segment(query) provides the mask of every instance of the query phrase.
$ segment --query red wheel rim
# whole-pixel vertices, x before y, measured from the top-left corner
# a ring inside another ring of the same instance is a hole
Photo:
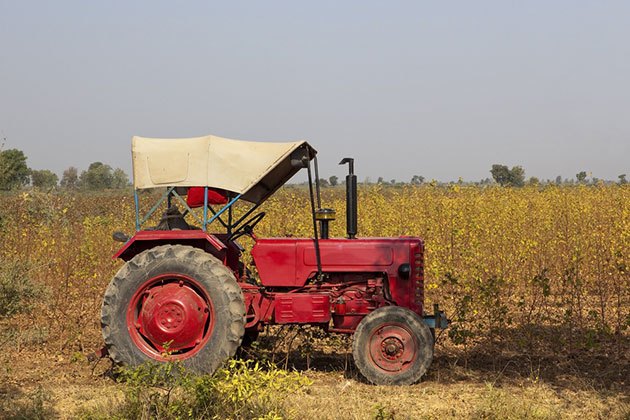
[[[396,323],[387,323],[374,329],[370,335],[369,342],[369,360],[376,368],[387,374],[398,374],[407,370],[412,366],[417,356],[418,346],[414,335],[408,327],[404,325]]]
[[[192,278],[181,274],[163,274],[147,280],[134,294],[129,304],[126,317],[127,327],[132,340],[141,351],[150,357],[157,360],[178,359],[186,359],[197,353],[207,342],[214,328],[215,314],[211,299],[200,284]]]

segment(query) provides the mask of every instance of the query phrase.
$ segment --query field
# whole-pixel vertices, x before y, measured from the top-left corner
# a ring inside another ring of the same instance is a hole
[[[493,418],[628,418],[630,414],[630,187],[615,185],[583,186],[530,186],[520,189],[455,185],[445,186],[361,186],[359,193],[359,236],[420,236],[426,241],[426,307],[438,302],[454,323],[438,337],[433,367],[420,384],[405,388],[371,386],[362,382],[351,362],[348,339],[340,336],[322,337],[317,331],[296,329],[270,330],[251,352],[258,358],[273,359],[281,368],[296,369],[313,384],[282,398],[285,414],[298,418],[442,418],[446,417]],[[113,380],[108,360],[89,362],[86,356],[102,346],[99,319],[102,294],[120,263],[111,259],[118,246],[110,235],[116,229],[131,233],[134,228],[133,197],[122,193],[78,194],[29,191],[0,196],[0,259],[0,417],[88,417],[110,410],[126,398],[126,386]],[[256,230],[259,236],[312,236],[306,190],[288,185],[263,205],[267,215]],[[331,236],[344,236],[344,188],[327,188],[322,190],[324,206],[337,209],[338,220],[331,224]],[[147,209],[152,197],[141,198]]]

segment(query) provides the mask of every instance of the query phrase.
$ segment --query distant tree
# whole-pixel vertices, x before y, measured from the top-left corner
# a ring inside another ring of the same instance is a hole
[[[524,186],[525,182],[525,173],[524,169],[520,166],[514,166],[510,171],[510,185],[517,187],[521,187]]]
[[[391,179],[390,182],[391,185],[396,185],[396,181],[395,179]]]
[[[555,182],[557,185],[561,185],[562,183],[562,176],[560,175],[558,175],[555,180]]]
[[[113,171],[112,178],[112,183],[111,187],[115,189],[122,189],[126,188],[130,185],[128,176],[122,169],[118,168]]]
[[[510,172],[509,168],[505,165],[493,164],[490,172],[494,180],[500,185],[504,186],[509,184],[510,176]]]
[[[30,171],[26,163],[26,157],[21,150],[13,149],[7,149],[9,150],[0,151],[0,190],[11,190],[16,189],[28,184],[29,180]]]
[[[329,185],[329,184],[328,180],[324,179],[325,178],[320,178],[319,181],[320,186],[323,187],[328,187]]]
[[[95,162],[89,165],[88,170],[82,172],[79,178],[81,188],[89,190],[100,190],[110,188],[112,187],[113,179],[112,168],[108,165],[104,164],[101,162]]]
[[[78,176],[78,171],[76,167],[71,166],[64,171],[59,185],[63,188],[72,189],[76,189],[78,186],[79,177]]]
[[[521,166],[515,166],[510,169],[505,165],[497,164],[493,164],[491,171],[492,176],[497,183],[503,186],[511,186],[520,187],[524,185],[525,177],[525,172]]]
[[[540,180],[536,177],[533,176],[529,178],[528,183],[530,185],[538,185],[540,182]]]
[[[51,189],[57,186],[58,178],[56,174],[49,170],[31,170],[31,180],[33,187],[44,189]]]
[[[383,184],[385,182],[383,178],[384,177],[378,177],[377,182],[377,184]]]
[[[329,177],[329,184],[334,187],[338,185],[338,177],[333,175]]]
[[[576,174],[576,178],[579,183],[584,183],[587,177],[587,173],[584,171],[582,171]]]
[[[619,184],[622,185],[627,183],[626,176],[626,174],[622,174],[618,175],[619,180]]]
[[[422,176],[418,175],[414,175],[411,179],[411,184],[415,185],[419,185],[423,183],[424,183],[425,178]]]

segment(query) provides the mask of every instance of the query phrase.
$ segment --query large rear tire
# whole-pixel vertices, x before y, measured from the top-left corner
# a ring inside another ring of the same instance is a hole
[[[101,320],[103,336],[111,359],[116,363],[134,366],[149,361],[180,360],[184,367],[197,373],[212,373],[226,360],[234,355],[243,338],[245,321],[245,311],[243,295],[232,272],[213,256],[199,249],[181,245],[163,245],[142,252],[126,263],[118,272],[109,284],[104,297]]]
[[[415,383],[425,374],[432,362],[433,357],[434,341],[429,328],[417,314],[406,308],[395,306],[389,306],[380,308],[368,314],[359,324],[354,334],[353,341],[353,355],[356,366],[364,377],[370,382],[377,385],[409,385]]]

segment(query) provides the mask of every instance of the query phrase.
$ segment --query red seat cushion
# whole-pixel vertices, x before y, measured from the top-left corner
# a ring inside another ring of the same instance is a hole
[[[192,208],[203,207],[204,203],[204,187],[190,187],[188,191],[186,203]],[[207,197],[208,195],[208,204],[225,204],[229,201],[226,193],[224,190],[212,188],[208,188]]]

